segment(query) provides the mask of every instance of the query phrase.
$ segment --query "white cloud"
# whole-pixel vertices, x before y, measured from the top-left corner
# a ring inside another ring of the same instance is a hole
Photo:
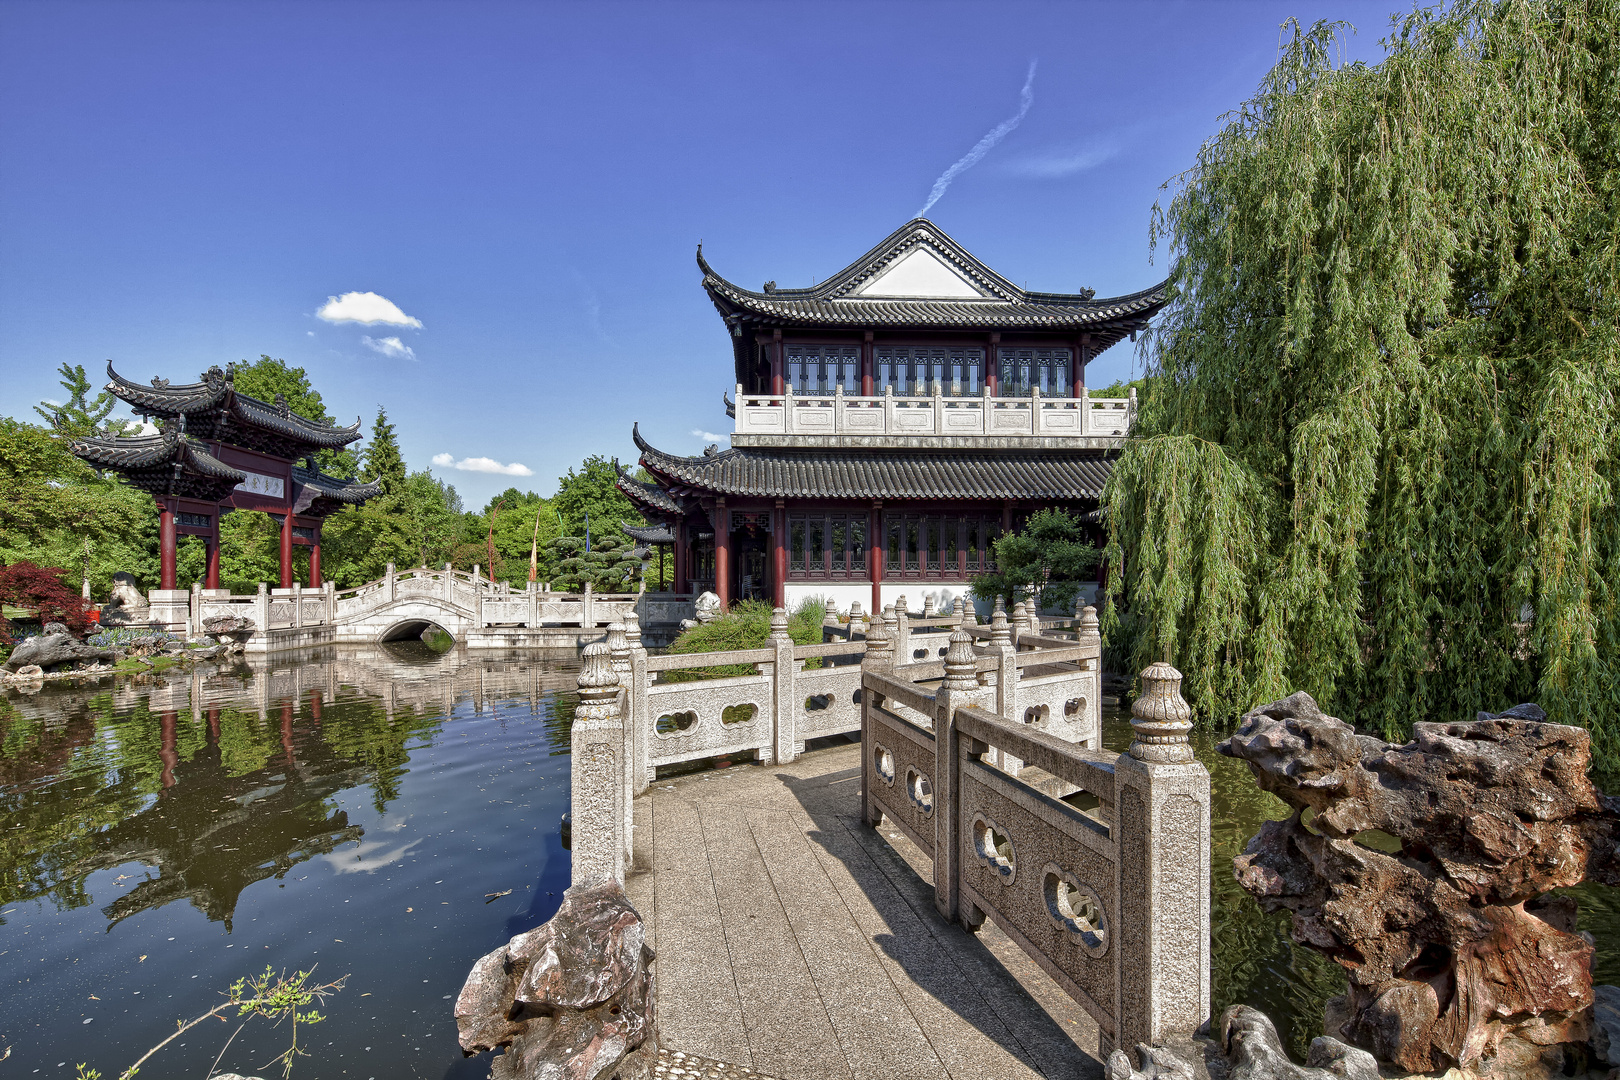
[[[315,335],[314,331],[306,331],[306,336],[314,337]]]
[[[693,429],[690,435],[704,441],[717,443],[725,441],[725,436],[718,434],[697,429]]]
[[[432,464],[439,467],[469,472],[526,477],[534,475],[533,470],[520,463],[503,464],[489,457],[475,457],[457,460],[449,452],[433,455]]]
[[[412,348],[403,344],[399,337],[390,337],[379,339],[375,339],[369,336],[362,336],[361,342],[371,349],[387,357],[395,359],[401,358],[415,360],[416,356]]]
[[[339,297],[329,296],[328,302],[317,311],[316,316],[322,320],[335,323],[352,322],[370,325],[383,324],[421,329],[423,324],[419,319],[407,315],[394,303],[381,295],[369,292],[348,292]]]
[[[1096,143],[1076,148],[1060,149],[1029,155],[1006,162],[1002,170],[1011,175],[1032,179],[1058,179],[1092,169],[1118,155],[1119,147],[1112,143]]]

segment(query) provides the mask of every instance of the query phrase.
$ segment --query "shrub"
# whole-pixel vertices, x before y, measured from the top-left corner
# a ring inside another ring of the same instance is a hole
[[[64,583],[62,569],[41,567],[31,562],[21,561],[0,568],[0,605],[35,611],[40,623],[61,622],[74,634],[81,634],[88,625],[88,615],[84,601],[79,594]],[[0,617],[0,644],[10,644],[12,640],[10,621]]]
[[[730,612],[706,624],[700,624],[682,632],[669,647],[669,653],[680,654],[745,650],[766,647],[769,643],[772,606],[764,601],[744,600],[732,604]],[[795,644],[819,644],[822,640],[822,624],[826,609],[825,603],[817,598],[800,602],[789,617],[788,632]],[[756,670],[752,663],[666,671],[662,674],[665,682],[695,681],[699,679],[752,674]],[[820,659],[811,659],[806,666],[813,668],[822,666]]]

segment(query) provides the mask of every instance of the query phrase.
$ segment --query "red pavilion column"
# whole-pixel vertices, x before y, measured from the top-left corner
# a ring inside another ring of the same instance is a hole
[[[215,535],[206,539],[206,554],[205,589],[216,590],[220,587],[220,541],[216,527]]]
[[[785,588],[787,572],[787,536],[786,517],[783,500],[778,500],[773,516],[772,552],[773,600],[774,607],[786,607],[785,596]]]
[[[170,506],[159,503],[160,525],[160,589],[173,590],[177,588],[177,533],[174,512]]]
[[[309,585],[313,588],[318,588],[323,584],[321,570],[321,527],[318,522],[314,530],[313,542],[310,554]]]
[[[771,360],[771,394],[777,396],[784,395],[784,370],[782,336],[781,329],[776,329],[773,333]]]
[[[729,612],[730,590],[730,522],[724,499],[718,499],[716,503],[714,519],[715,523],[715,586],[722,613]]]
[[[1074,354],[1071,384],[1071,397],[1080,398],[1085,388],[1085,368],[1089,357],[1091,334],[1079,334],[1077,340],[1077,344]]]
[[[861,351],[861,396],[869,397],[874,396],[874,376],[875,360],[874,335],[872,331],[866,331]]]
[[[988,388],[991,397],[999,397],[999,368],[996,356],[1001,334],[997,332],[993,332],[988,335],[986,354],[985,384]]]
[[[160,759],[161,767],[160,782],[162,787],[166,789],[172,787],[175,782],[174,771],[179,761],[177,746],[177,723],[178,713],[174,711],[166,711],[160,714]]]
[[[675,523],[674,563],[674,592],[683,595],[689,591],[688,564],[690,557],[688,545],[688,534],[684,517]]]
[[[288,506],[285,512],[280,540],[280,588],[289,589],[293,586],[293,514],[292,507]]]
[[[867,553],[869,574],[871,583],[871,610],[874,615],[882,611],[881,595],[884,549],[884,539],[882,533],[881,501],[874,501],[869,512]]]

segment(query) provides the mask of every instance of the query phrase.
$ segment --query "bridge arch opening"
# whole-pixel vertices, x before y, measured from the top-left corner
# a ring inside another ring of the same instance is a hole
[[[381,643],[423,641],[428,643],[450,639],[453,643],[454,637],[449,630],[434,621],[422,619],[407,619],[394,624],[382,632],[378,639]]]

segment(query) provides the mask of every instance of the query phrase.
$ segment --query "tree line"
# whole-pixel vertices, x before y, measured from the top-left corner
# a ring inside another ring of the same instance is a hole
[[[568,470],[549,495],[512,487],[470,511],[453,485],[407,463],[385,408],[379,407],[366,440],[344,449],[317,451],[315,464],[329,476],[378,482],[382,492],[365,504],[330,515],[322,530],[322,577],[348,589],[382,576],[389,562],[402,569],[419,566],[491,567],[496,579],[523,588],[533,566],[537,579],[559,590],[580,590],[588,581],[597,592],[634,590],[644,568],[619,525],[646,523],[616,486],[612,462],[594,454]],[[82,462],[67,451],[67,440],[74,436],[135,434],[138,426],[110,416],[118,403],[106,390],[94,395],[83,366],[61,366],[64,403],[43,402],[36,408],[40,421],[0,416],[0,564],[30,563],[59,569],[65,582],[75,588],[88,579],[93,597],[105,599],[115,572],[132,573],[143,589],[157,586],[159,564],[157,505],[152,496]],[[279,580],[279,525],[265,513],[236,510],[221,516],[221,585],[239,594]],[[264,355],[235,369],[235,387],[266,402],[282,393],[293,411],[322,424],[335,423],[304,369]],[[203,578],[206,554],[201,538],[183,536],[178,550],[178,584],[184,589]],[[296,578],[307,582],[309,549],[295,546]],[[658,586],[659,562],[648,566],[649,588]]]

